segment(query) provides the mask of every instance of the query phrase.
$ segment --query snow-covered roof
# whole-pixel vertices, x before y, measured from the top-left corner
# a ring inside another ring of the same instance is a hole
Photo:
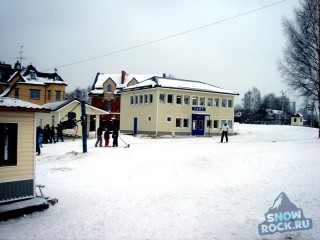
[[[297,112],[293,114],[292,113],[291,117],[301,117],[302,119],[303,115]]]
[[[213,85],[198,81],[190,80],[178,79],[168,78],[158,77],[154,77],[149,79],[148,79],[137,84],[132,86],[127,87],[123,89],[124,93],[126,91],[138,90],[141,89],[158,87],[165,88],[179,89],[197,91],[207,92],[218,93],[235,95],[239,95],[239,94],[233,91],[221,88]]]
[[[77,102],[79,104],[79,108],[81,103],[80,101],[75,99],[70,99],[72,100],[67,100],[55,102],[49,103],[42,105],[42,106],[47,108],[51,110],[52,111],[57,111],[64,107],[73,102]],[[98,108],[94,107],[89,104],[86,103],[86,114],[109,114],[109,112],[102,110]]]
[[[73,98],[72,100],[56,101],[58,102],[47,103],[41,106],[48,108],[52,111],[55,111],[68,104],[72,102],[73,100],[74,102]]]
[[[110,74],[100,73],[100,75],[99,73],[95,82],[94,87],[93,89],[97,90],[98,89],[102,89],[103,87],[104,82],[110,78],[111,79],[116,83],[116,88],[121,88],[126,87],[129,82],[134,79],[138,82],[145,80],[154,76],[161,76],[161,74],[125,74],[124,81],[123,85],[121,82],[122,74]]]
[[[2,97],[0,97],[0,108],[21,108],[37,110],[50,110],[44,106],[42,106],[28,102],[18,99],[14,98]]]

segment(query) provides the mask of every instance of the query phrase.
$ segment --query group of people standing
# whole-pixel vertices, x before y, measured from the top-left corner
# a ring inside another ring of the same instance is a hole
[[[95,144],[95,147],[103,147],[102,142],[102,134],[103,136],[105,141],[105,143],[104,147],[111,147],[109,146],[110,138],[110,133],[111,133],[109,129],[107,128],[105,128],[104,135],[103,132],[104,129],[101,127],[100,127],[97,130],[97,140]],[[112,147],[118,147],[118,143],[119,131],[116,129],[115,128],[112,132],[112,136],[113,140]]]
[[[48,144],[55,143],[59,141],[59,138],[62,142],[64,141],[63,136],[63,129],[61,125],[59,123],[56,128],[53,126],[49,127],[51,126],[49,124],[45,124],[47,125],[42,129],[41,126],[38,126],[36,130],[36,151],[37,155],[40,155],[41,154],[41,150],[42,144]],[[56,134],[55,132],[56,129]]]

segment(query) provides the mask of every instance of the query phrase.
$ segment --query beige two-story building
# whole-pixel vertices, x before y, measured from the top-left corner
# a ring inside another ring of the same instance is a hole
[[[214,135],[218,133],[222,125],[226,121],[230,128],[230,133],[233,134],[234,116],[234,97],[240,94],[235,92],[217,87],[203,82],[162,77],[153,77],[135,85],[124,88],[121,93],[121,106],[120,129],[122,133],[135,134],[162,135],[188,135],[197,136]]]

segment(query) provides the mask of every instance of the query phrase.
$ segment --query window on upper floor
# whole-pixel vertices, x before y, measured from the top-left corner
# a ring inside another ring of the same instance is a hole
[[[18,124],[16,123],[0,123],[0,167],[7,166],[13,166],[17,165],[17,149],[18,129]]]
[[[233,106],[233,100],[228,100],[228,108],[232,108]]]
[[[40,90],[30,89],[29,91],[29,95],[30,99],[40,99]]]
[[[184,105],[190,105],[190,96],[186,95],[184,97]]]
[[[15,98],[19,98],[19,88],[15,88],[14,91],[14,96]]]
[[[199,106],[205,106],[205,97],[199,97]]]
[[[174,95],[172,94],[168,94],[167,97],[167,103],[169,104],[173,104]]]
[[[132,96],[130,96],[130,105],[133,105],[134,103],[134,97]]]
[[[165,105],[166,101],[166,94],[161,93],[159,96],[159,101],[160,103],[164,103]]]
[[[227,99],[222,99],[221,107],[224,108],[228,107],[227,106]]]
[[[196,96],[192,96],[192,106],[198,106],[198,97]]]
[[[111,84],[108,84],[107,87],[107,92],[110,93],[112,92],[112,88]]]
[[[207,101],[207,106],[209,107],[213,107],[213,98],[208,98]]]
[[[215,107],[219,107],[220,105],[220,99],[218,98],[214,98],[214,105]]]
[[[149,94],[149,102],[150,104],[153,103],[153,94]]]
[[[61,91],[55,91],[55,96],[56,100],[61,100]]]
[[[177,95],[176,98],[176,103],[177,105],[181,105],[182,103],[182,95]]]
[[[139,103],[142,104],[143,104],[143,95],[139,95]]]
[[[47,93],[47,99],[50,100],[51,100],[51,90],[48,90]]]
[[[30,79],[36,79],[36,73],[34,71],[30,71]]]
[[[148,104],[148,95],[146,93],[144,96],[144,103],[147,104]]]

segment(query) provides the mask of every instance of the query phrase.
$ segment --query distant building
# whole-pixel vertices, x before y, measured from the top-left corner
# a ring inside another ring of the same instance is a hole
[[[52,73],[47,73],[39,72],[34,66],[30,65],[25,68],[22,68],[20,63],[17,61],[13,69],[9,64],[0,63],[0,97],[7,97],[20,99],[26,101],[40,105],[47,103],[64,100],[65,96],[65,88],[67,85],[60,76],[56,72]]]
[[[124,71],[122,71],[121,74],[115,74],[97,73],[93,84],[92,89],[89,95],[91,98],[91,105],[98,108],[111,113],[108,115],[102,115],[100,118],[101,125],[105,127],[115,128],[119,128],[120,112],[120,101],[121,97],[120,93],[123,88],[134,85],[140,82],[149,78],[158,75],[146,74],[128,74]],[[91,123],[95,120],[91,117]]]
[[[36,116],[39,112],[49,112],[50,110],[44,107],[17,99],[0,97],[0,203],[24,199],[35,197],[35,171],[36,131],[36,126],[35,122]]]
[[[203,82],[162,77],[153,77],[134,85],[123,88],[121,92],[121,104],[120,129],[122,133],[135,134],[162,135],[184,135],[201,136],[218,134],[222,125],[227,122],[230,128],[230,134],[233,134],[234,128],[234,97],[240,94],[235,92],[217,87]]]
[[[291,115],[291,125],[296,126],[303,126],[303,115],[299,113],[295,113]]]

